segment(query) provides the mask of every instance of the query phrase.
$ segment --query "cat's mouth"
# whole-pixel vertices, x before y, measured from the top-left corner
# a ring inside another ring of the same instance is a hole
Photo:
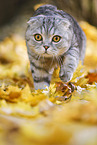
[[[52,56],[50,55],[47,51],[43,53],[43,56],[48,57]]]
[[[46,52],[42,53],[45,55],[50,55]]]
[[[42,54],[46,54],[49,55],[46,49],[45,52]]]
[[[46,48],[44,53],[48,54],[47,53],[47,51]]]

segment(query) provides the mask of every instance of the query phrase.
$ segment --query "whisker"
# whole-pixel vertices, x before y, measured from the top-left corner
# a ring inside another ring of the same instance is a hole
[[[60,55],[57,59],[58,61],[58,65],[62,65],[62,59]]]
[[[58,65],[60,65],[60,61],[59,57],[57,57]]]
[[[60,62],[61,62],[60,64],[61,66],[63,61],[61,55],[60,57]]]
[[[42,57],[43,59],[43,63],[44,61],[44,56]],[[42,66],[43,68],[43,64],[42,62]]]
[[[51,67],[53,63],[54,59],[54,54],[50,65],[50,67]]]
[[[59,66],[59,62],[57,56],[56,59],[58,63]]]
[[[40,61],[39,60],[41,56],[42,55],[38,55],[38,59],[36,60]]]

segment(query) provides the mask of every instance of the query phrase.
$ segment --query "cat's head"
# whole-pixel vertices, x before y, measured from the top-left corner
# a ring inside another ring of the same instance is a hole
[[[39,55],[46,57],[59,56],[65,53],[69,48],[71,44],[72,36],[72,30],[70,22],[66,19],[55,17],[49,16],[51,17],[40,15],[38,16],[32,17],[28,22],[28,27],[26,33],[26,38],[27,44],[29,48],[33,52]]]

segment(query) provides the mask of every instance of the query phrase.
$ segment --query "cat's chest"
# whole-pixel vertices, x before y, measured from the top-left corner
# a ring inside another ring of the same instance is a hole
[[[30,57],[28,58],[30,58],[31,70],[34,70],[34,74],[37,76],[43,76],[52,75],[54,70],[54,69],[58,67],[58,63],[56,59],[52,58],[43,58],[37,59]]]
[[[42,68],[45,68],[49,74],[53,74],[54,69],[58,67],[58,63],[56,59],[45,59],[44,61],[40,61],[40,65],[44,67]]]

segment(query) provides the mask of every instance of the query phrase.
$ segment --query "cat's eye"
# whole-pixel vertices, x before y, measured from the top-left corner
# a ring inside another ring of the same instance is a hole
[[[42,37],[40,34],[35,34],[34,37],[36,41],[42,41],[43,38]]]
[[[52,39],[52,41],[57,43],[58,42],[61,40],[61,36],[57,35],[55,35]]]

